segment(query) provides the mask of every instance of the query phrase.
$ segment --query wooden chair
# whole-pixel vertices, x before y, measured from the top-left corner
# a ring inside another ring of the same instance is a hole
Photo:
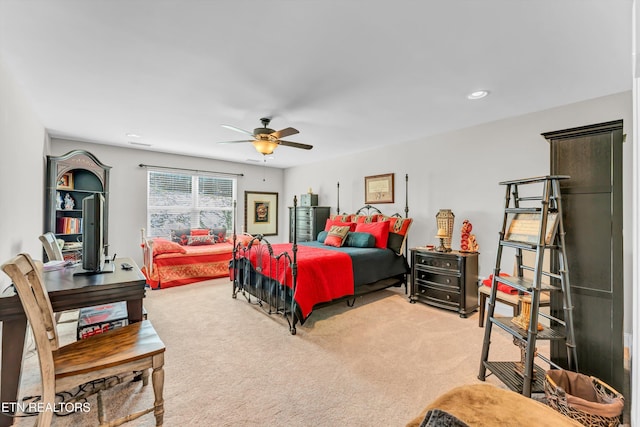
[[[154,412],[157,427],[163,424],[164,346],[150,322],[146,320],[123,327],[60,347],[51,304],[40,273],[29,254],[21,254],[2,265],[2,270],[12,279],[33,332],[40,364],[42,387],[42,402],[47,407],[54,408],[55,392],[68,390],[91,381],[121,374],[129,374],[136,371],[142,371],[143,385],[147,385],[150,368],[155,398],[154,406],[110,422],[105,421],[100,395],[98,397],[98,414],[100,425],[112,427],[138,418],[143,415]],[[53,415],[51,409],[40,413],[37,425],[43,427],[50,426]]]
[[[53,232],[47,232],[39,237],[49,261],[63,261],[64,259],[62,251],[58,245],[57,240]],[[69,323],[77,321],[77,318],[73,319],[66,320],[62,322],[61,321],[62,312],[57,312],[55,315],[56,324],[57,323]]]
[[[47,232],[39,237],[49,261],[60,261],[64,260],[64,258],[61,250],[57,243],[55,235],[51,232]]]

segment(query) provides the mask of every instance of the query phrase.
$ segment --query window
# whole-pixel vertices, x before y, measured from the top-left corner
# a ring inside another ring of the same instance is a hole
[[[147,235],[151,237],[169,237],[171,229],[188,228],[207,228],[224,227],[228,230],[232,230],[235,222],[233,205],[236,198],[236,179],[202,174],[190,174],[148,170],[147,221]]]

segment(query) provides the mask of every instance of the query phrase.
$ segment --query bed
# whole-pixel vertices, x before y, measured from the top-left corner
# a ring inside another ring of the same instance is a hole
[[[141,230],[142,237],[143,265],[142,270],[147,280],[147,284],[154,289],[161,289],[184,285],[214,278],[224,277],[229,274],[229,262],[232,258],[234,243],[226,238],[226,229],[223,236],[220,230],[207,230],[207,234],[199,230],[194,236],[191,230],[180,233],[175,233],[167,238],[146,238],[144,229]]]
[[[406,240],[412,219],[395,214],[387,217],[375,207],[367,205],[352,215],[335,215],[328,221],[324,231],[320,232],[316,241],[297,243],[295,232],[291,243],[270,244],[264,237],[259,235],[249,242],[235,244],[229,279],[233,281],[233,298],[242,295],[250,302],[261,306],[267,314],[281,314],[287,321],[291,334],[295,335],[297,323],[303,324],[316,308],[339,301],[346,301],[351,307],[357,296],[393,286],[407,286],[408,265],[406,255]],[[293,204],[295,213],[298,199],[294,196]]]

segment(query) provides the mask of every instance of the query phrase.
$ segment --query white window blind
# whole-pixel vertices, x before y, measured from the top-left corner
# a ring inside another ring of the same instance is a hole
[[[233,202],[236,197],[236,179],[232,178],[198,174],[179,173],[153,170],[148,170],[147,227],[147,235],[153,237],[169,237],[171,229],[198,228],[213,228],[224,227],[228,230],[232,230],[235,221],[233,209]]]

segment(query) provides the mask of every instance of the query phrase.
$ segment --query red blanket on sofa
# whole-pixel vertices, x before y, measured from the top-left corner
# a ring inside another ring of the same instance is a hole
[[[309,316],[314,306],[320,303],[328,302],[341,297],[354,294],[354,281],[351,257],[347,254],[335,251],[303,246],[297,246],[297,256],[298,272],[294,299],[299,306],[304,319]],[[258,257],[260,257],[261,273],[291,287],[291,267],[287,265],[284,257],[280,258],[277,266],[275,260],[269,257],[268,251],[262,250],[258,246],[252,248],[250,258],[252,265],[256,266]],[[292,257],[292,244],[288,243],[272,245],[274,256],[286,251]]]

